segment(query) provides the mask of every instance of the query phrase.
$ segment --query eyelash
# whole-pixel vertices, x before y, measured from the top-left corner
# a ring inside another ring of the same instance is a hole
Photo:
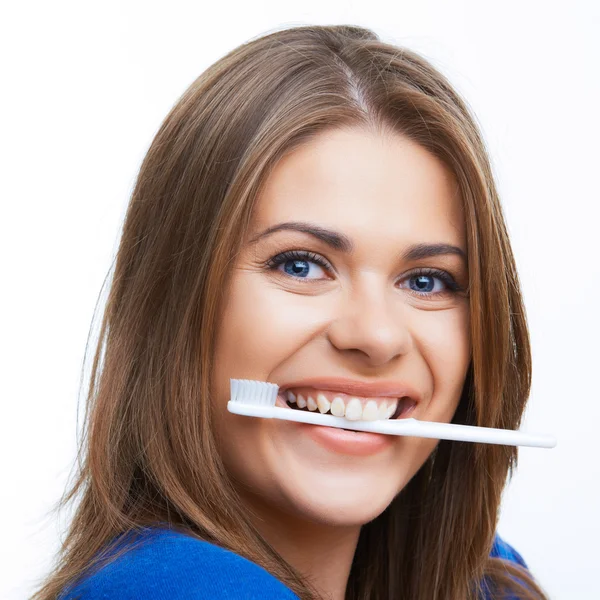
[[[439,278],[447,286],[448,290],[444,292],[430,293],[432,292],[419,292],[411,289],[410,292],[421,298],[429,299],[450,294],[456,294],[465,290],[446,272],[438,269],[430,268],[421,268],[409,274],[409,278],[420,276],[433,276]],[[269,270],[274,270],[280,265],[291,260],[299,260],[316,263],[323,268],[331,271],[332,269],[328,262],[320,256],[312,252],[293,250],[281,253],[273,257],[267,261],[266,266]],[[281,273],[294,279],[302,280],[305,278],[294,277],[286,273]]]

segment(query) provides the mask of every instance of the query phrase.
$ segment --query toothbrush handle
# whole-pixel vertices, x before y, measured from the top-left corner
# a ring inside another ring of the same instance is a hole
[[[506,445],[552,448],[557,445],[554,436],[533,434],[512,430],[454,424],[421,421],[414,419],[403,419],[391,421],[382,421],[378,432],[399,435],[413,435],[417,437],[424,437],[438,439]],[[402,424],[407,420],[406,426]]]
[[[360,431],[402,436],[409,436],[449,440],[508,445],[551,448],[557,445],[555,436],[530,434],[520,431],[425,421],[421,421],[411,418],[396,420],[356,421],[350,421],[345,418],[313,412],[297,411],[275,406],[259,406],[230,401],[227,408],[231,413],[262,418],[275,418],[279,419]]]

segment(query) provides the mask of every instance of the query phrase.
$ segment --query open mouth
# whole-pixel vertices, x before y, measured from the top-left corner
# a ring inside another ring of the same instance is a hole
[[[290,409],[314,412],[318,411],[322,414],[330,414],[334,416],[343,417],[351,421],[368,421],[407,418],[413,411],[417,403],[407,395],[399,398],[384,397],[368,398],[362,398],[341,393],[315,390],[287,390],[280,392],[280,397]]]

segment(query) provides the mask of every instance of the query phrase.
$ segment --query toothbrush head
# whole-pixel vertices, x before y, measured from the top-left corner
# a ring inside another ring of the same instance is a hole
[[[250,405],[270,407],[275,406],[279,388],[277,384],[259,381],[240,379],[230,379],[231,389],[231,402],[236,402]]]

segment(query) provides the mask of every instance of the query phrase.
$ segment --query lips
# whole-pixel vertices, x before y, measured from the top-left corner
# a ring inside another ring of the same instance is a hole
[[[298,410],[317,411],[323,414],[331,414],[338,417],[344,417],[351,421],[367,421],[405,418],[414,415],[421,398],[420,394],[411,386],[403,382],[390,381],[367,382],[343,378],[313,378],[293,381],[280,386],[278,400],[282,406]]]
[[[368,382],[340,377],[315,377],[289,381],[279,386],[277,405],[293,410],[310,410],[322,412],[328,407],[319,403],[319,396],[325,396],[330,400],[339,396],[346,396],[345,401],[373,404],[391,406],[395,405],[396,409],[393,414],[382,415],[379,411],[378,419],[400,419],[412,417],[423,397],[414,386],[402,381],[392,380]],[[382,434],[353,431],[351,426],[342,429],[324,426],[297,423],[295,425],[329,451],[356,456],[367,456],[382,452],[391,447],[397,442],[397,438]],[[312,395],[318,406],[310,406],[308,401],[302,403],[302,407],[297,406],[301,392],[305,394],[305,400]],[[343,416],[350,421],[357,420],[372,420],[364,412],[360,416],[344,414]]]

